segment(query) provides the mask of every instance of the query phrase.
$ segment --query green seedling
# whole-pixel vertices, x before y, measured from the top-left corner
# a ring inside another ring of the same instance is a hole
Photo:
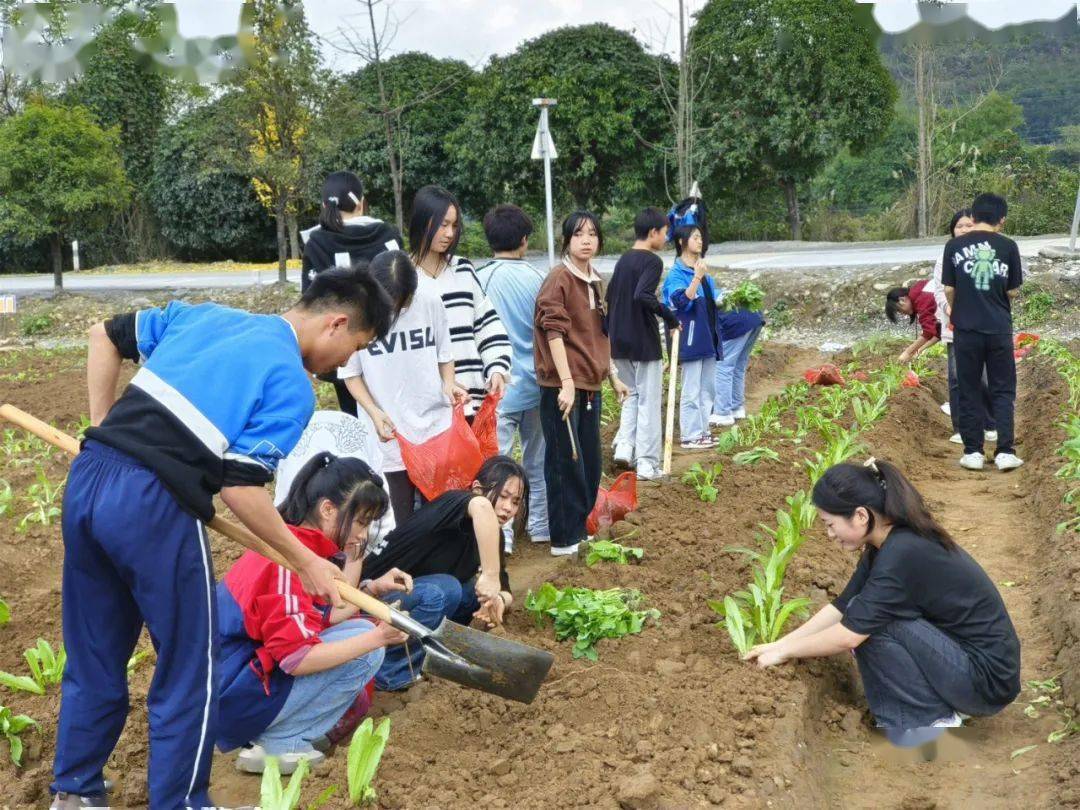
[[[21,767],[24,745],[20,735],[29,729],[36,728],[38,723],[26,715],[14,715],[9,708],[0,705],[0,730],[9,747],[10,758],[17,767]]]
[[[44,526],[50,525],[53,521],[61,516],[61,510],[58,504],[61,500],[63,487],[66,480],[57,485],[51,485],[43,468],[39,465],[36,471],[37,481],[30,486],[28,494],[31,505],[31,511],[24,516],[17,526],[19,531],[26,531],[30,523],[38,523]]]
[[[855,418],[853,429],[865,429],[882,418],[887,410],[887,395],[882,393],[878,398],[869,400],[858,398],[853,399],[851,404]]]
[[[810,492],[802,490],[786,498],[792,519],[800,532],[807,532],[814,524],[817,517],[817,510],[812,502]]]
[[[130,657],[126,667],[128,680],[130,679],[138,667],[142,660],[149,656],[151,651],[149,650],[136,651],[131,657]]]
[[[14,691],[24,691],[39,695],[43,695],[47,686],[59,684],[62,680],[66,661],[66,653],[62,644],[57,653],[46,640],[39,638],[35,647],[27,649],[23,654],[31,673],[31,676],[16,676],[7,672],[0,672],[0,684]]]
[[[319,810],[324,806],[335,796],[339,789],[339,785],[331,785],[321,792],[316,799],[307,806],[306,810]]]
[[[1047,743],[1058,743],[1072,736],[1080,731],[1080,722],[1077,721],[1070,710],[1064,709],[1062,713],[1063,724],[1061,728],[1056,729],[1049,734],[1047,738]]]
[[[726,596],[722,602],[715,600],[708,600],[707,604],[715,612],[723,618],[722,625],[727,631],[740,657],[744,657],[755,644],[755,632],[748,617],[736,601],[730,596]],[[719,621],[716,626],[721,626]]]
[[[11,615],[10,608],[6,601],[0,597],[0,628],[10,622]]]
[[[755,447],[754,449],[741,452],[735,455],[732,460],[737,464],[742,465],[755,465],[764,460],[775,461],[779,461],[780,457],[778,453],[770,448],[766,447]]]
[[[14,493],[9,483],[5,479],[0,479],[0,516],[11,514],[14,504]]]
[[[586,564],[591,567],[602,560],[624,565],[635,561],[639,561],[643,558],[644,552],[642,548],[634,547],[628,547],[612,541],[601,540],[589,543],[586,559]]]
[[[390,732],[390,718],[384,718],[376,729],[371,718],[366,718],[354,733],[348,750],[347,767],[349,798],[353,806],[376,803],[377,795],[371,784],[386,746]]]
[[[659,620],[660,612],[655,609],[640,609],[642,597],[639,591],[620,588],[605,590],[572,587],[561,590],[546,582],[536,593],[529,591],[524,606],[540,626],[544,617],[553,618],[556,638],[562,640],[572,637],[576,640],[572,652],[574,658],[584,657],[593,661],[597,661],[596,643],[603,638],[617,638],[640,633],[648,619]]]
[[[739,284],[736,288],[727,294],[723,300],[724,309],[731,310],[738,308],[754,311],[760,311],[763,307],[766,293],[752,281],[746,280]]]
[[[700,463],[695,463],[682,477],[682,482],[693,487],[701,501],[713,504],[717,499],[719,493],[715,483],[722,471],[722,464],[718,462],[708,469],[702,467]]]
[[[295,810],[299,803],[302,784],[309,771],[310,767],[307,758],[301,759],[296,769],[290,777],[286,786],[282,785],[279,762],[277,757],[269,756],[266,760],[261,782],[260,797],[260,804],[261,810]]]
[[[743,444],[742,437],[742,432],[739,426],[734,426],[722,433],[716,441],[716,448],[719,453],[723,454],[727,454],[732,452]]]

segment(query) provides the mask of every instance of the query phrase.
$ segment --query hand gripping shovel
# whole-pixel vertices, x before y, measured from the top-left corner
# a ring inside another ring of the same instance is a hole
[[[336,585],[343,600],[419,640],[426,652],[421,672],[506,698],[525,703],[532,703],[553,662],[553,655],[548,652],[455,623],[444,618],[438,628],[433,631],[393,608],[339,580]],[[34,434],[72,455],[79,454],[80,446],[76,439],[9,404],[0,406],[0,417]],[[280,554],[250,531],[217,515],[209,522],[208,527],[286,568],[291,568]]]

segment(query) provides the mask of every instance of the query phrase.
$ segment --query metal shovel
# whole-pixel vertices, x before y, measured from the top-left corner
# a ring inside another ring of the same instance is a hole
[[[555,658],[549,652],[464,626],[446,619],[433,631],[377,599],[342,581],[337,581],[338,590],[343,600],[417,639],[423,646],[426,652],[421,671],[425,674],[442,678],[505,698],[525,703],[532,703]],[[80,451],[79,442],[73,437],[9,404],[0,405],[0,417],[74,455]],[[211,520],[208,527],[286,568],[292,569],[280,554],[250,531],[217,515]]]

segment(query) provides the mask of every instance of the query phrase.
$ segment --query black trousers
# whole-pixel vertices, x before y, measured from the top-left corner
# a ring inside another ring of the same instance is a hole
[[[959,385],[957,379],[954,348],[952,342],[946,344],[947,348],[947,361],[950,416],[953,433],[959,433]],[[986,417],[984,428],[987,431],[996,431],[996,425],[993,415],[993,408],[986,376],[985,369],[981,381],[981,397]]]
[[[413,483],[405,470],[400,471],[384,473],[390,493],[390,503],[396,525],[399,526],[416,511],[416,501],[419,500],[421,506],[428,502]]]
[[[601,479],[602,461],[600,435],[600,391],[578,391],[568,421],[564,421],[557,402],[559,389],[541,387],[540,417],[545,444],[544,472],[548,503],[548,520],[552,547],[572,546],[586,538],[586,519],[594,507]],[[570,436],[572,430],[578,459],[573,460]]]
[[[320,381],[331,383],[334,387],[336,392],[339,404],[339,409],[344,412],[355,416],[358,411],[358,404],[349,391],[344,380],[339,379],[336,372],[316,375]]]
[[[978,453],[983,451],[983,433],[986,416],[981,394],[982,377],[985,369],[993,416],[998,434],[996,453],[1014,453],[1014,414],[1016,391],[1016,372],[1012,333],[990,334],[957,329],[954,333],[954,348],[959,399],[958,425],[964,444],[964,453]]]

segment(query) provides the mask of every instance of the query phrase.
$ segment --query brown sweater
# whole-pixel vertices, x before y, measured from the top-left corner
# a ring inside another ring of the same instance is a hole
[[[575,388],[582,390],[598,391],[610,371],[610,348],[608,339],[603,330],[603,291],[599,282],[590,284],[576,276],[560,263],[548,275],[538,294],[534,319],[534,350],[537,380],[540,386],[557,388],[561,386],[560,376],[553,362],[549,339],[562,337],[564,341],[569,366]]]

